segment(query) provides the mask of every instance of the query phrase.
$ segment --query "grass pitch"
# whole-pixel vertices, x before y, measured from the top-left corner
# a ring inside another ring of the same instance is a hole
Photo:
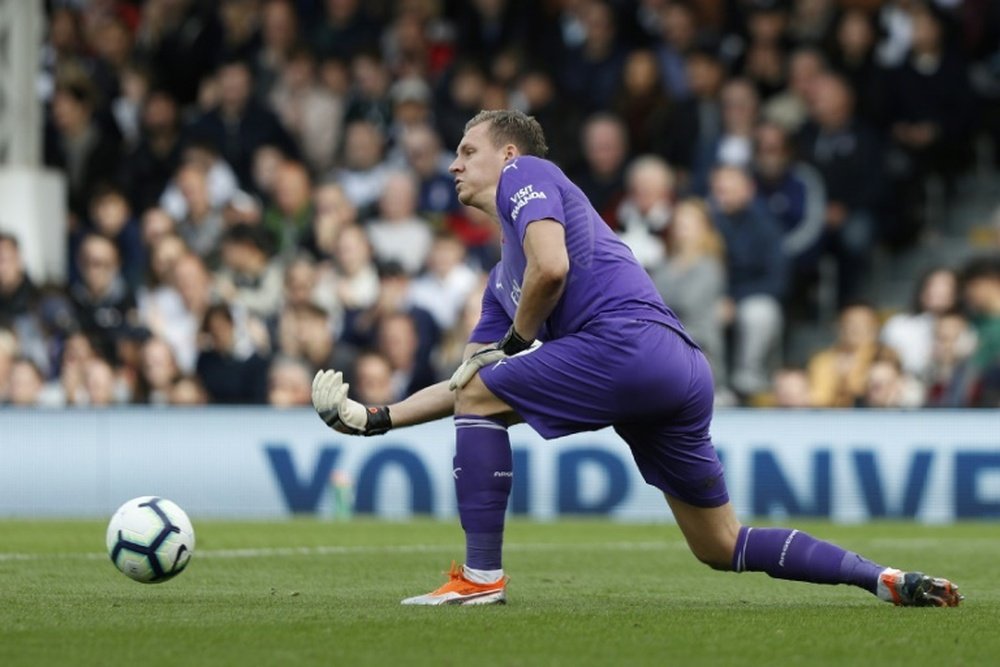
[[[512,577],[507,607],[402,608],[399,599],[437,587],[452,558],[462,561],[462,534],[455,523],[358,521],[341,523],[300,520],[275,523],[196,522],[197,546],[190,567],[176,579],[159,585],[141,585],[118,573],[103,551],[104,522],[0,521],[0,665],[294,665],[775,665],[1000,665],[1000,572],[1000,523],[949,526],[801,524],[797,526],[889,565],[944,575],[959,583],[968,600],[958,609],[894,608],[858,589],[775,581],[762,574],[717,573],[694,561],[675,527],[574,521],[543,524],[514,521],[508,527],[505,566]]]

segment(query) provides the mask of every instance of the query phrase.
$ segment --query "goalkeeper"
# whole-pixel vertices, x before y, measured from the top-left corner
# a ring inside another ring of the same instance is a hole
[[[525,421],[546,439],[611,426],[627,443],[646,482],[661,490],[694,556],[717,570],[764,571],[773,577],[827,584],[853,584],[898,605],[956,606],[962,598],[951,581],[888,568],[795,529],[742,527],[730,503],[722,468],[710,437],[714,387],[708,363],[628,249],[608,228],[579,189],[552,163],[543,159],[547,146],[537,121],[517,111],[483,111],[469,121],[451,168],[460,202],[484,211],[500,224],[503,256],[490,273],[479,323],[472,332],[463,363],[449,381],[433,385],[391,406],[363,406],[347,397],[348,387],[336,370],[319,371],[313,382],[313,404],[325,423],[340,432],[366,436],[453,415],[456,432],[454,472],[459,515],[466,538],[465,566],[453,567],[448,582],[432,592],[403,600],[408,605],[505,603],[507,580],[502,563],[504,520],[513,474],[508,425]]]

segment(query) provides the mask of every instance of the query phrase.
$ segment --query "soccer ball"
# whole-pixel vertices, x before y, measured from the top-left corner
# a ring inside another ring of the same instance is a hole
[[[193,553],[195,542],[193,527],[186,513],[172,501],[154,496],[143,496],[127,501],[113,515],[107,528],[106,544],[111,559],[119,570],[132,579],[144,583],[159,583],[172,578],[185,569]]]

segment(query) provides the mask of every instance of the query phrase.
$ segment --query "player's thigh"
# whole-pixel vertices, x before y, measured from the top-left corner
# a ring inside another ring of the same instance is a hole
[[[732,566],[732,559],[741,525],[734,512],[732,504],[728,502],[716,507],[702,507],[690,504],[668,494],[664,494],[675,519],[691,550],[699,560],[717,569],[729,570]]]

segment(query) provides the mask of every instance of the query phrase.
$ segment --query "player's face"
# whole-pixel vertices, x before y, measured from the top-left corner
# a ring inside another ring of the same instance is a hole
[[[489,136],[489,123],[485,122],[474,126],[467,131],[457,149],[457,156],[448,169],[455,179],[456,192],[461,203],[490,213],[494,212],[497,183],[506,160],[514,156],[515,149],[511,145],[495,147]]]

